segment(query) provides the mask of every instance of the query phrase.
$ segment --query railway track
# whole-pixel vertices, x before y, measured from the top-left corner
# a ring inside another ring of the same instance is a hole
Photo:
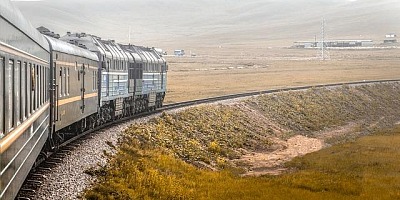
[[[221,96],[202,99],[193,100],[189,101],[170,104],[165,105],[160,109],[156,112],[160,112],[178,108],[195,105],[205,103],[209,103],[214,102],[231,99],[245,97],[253,96],[263,94],[267,94],[279,92],[292,91],[309,89],[313,88],[332,87],[340,86],[345,85],[351,85],[370,84],[375,83],[396,82],[400,82],[400,79],[389,79],[385,80],[371,80],[351,82],[347,82],[327,84],[322,84],[306,86],[291,87],[274,89],[259,91],[243,93],[234,94]]]
[[[91,130],[85,132],[71,139],[60,145],[58,150],[54,152],[45,160],[41,160],[31,172],[22,187],[17,198],[26,200],[31,198],[35,194],[37,189],[42,185],[47,173],[62,162],[63,158],[70,152],[81,145],[85,140],[87,138],[91,137],[92,134],[103,129],[117,125],[127,121],[141,118],[166,111],[184,107],[207,103],[211,103],[225,100],[258,95],[289,91],[303,90],[312,88],[335,87],[345,85],[354,85],[391,82],[400,82],[400,79],[391,79],[389,80],[384,80],[362,81],[341,83],[323,84],[307,86],[291,87],[260,91],[243,93],[227,95],[221,96],[175,103],[165,105],[161,108],[157,110],[136,115],[132,117],[128,117],[120,119],[114,121],[97,127]]]

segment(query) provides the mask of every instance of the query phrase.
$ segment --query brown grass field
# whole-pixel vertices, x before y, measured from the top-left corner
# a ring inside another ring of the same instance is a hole
[[[96,176],[98,181],[84,193],[84,198],[89,199],[177,199],[291,199],[400,199],[400,176],[399,172],[400,160],[400,113],[399,107],[400,83],[375,84],[329,88],[316,88],[300,91],[285,92],[255,97],[237,103],[205,105],[189,108],[176,113],[165,113],[145,123],[137,123],[128,128],[119,142],[115,156],[105,152],[105,156],[109,159],[107,166],[89,169],[85,173]],[[391,128],[397,123],[395,130],[381,130],[387,128]],[[324,148],[317,146],[319,140]]]
[[[368,80],[395,79],[400,78],[400,49],[395,48],[391,49],[335,50],[329,50],[329,60],[323,61],[317,59],[318,50],[281,48],[277,47],[272,48],[264,47],[248,47],[235,46],[231,47],[219,47],[201,48],[190,50],[197,55],[192,58],[186,49],[188,56],[182,57],[165,56],[169,65],[168,80],[168,88],[165,103],[169,103],[220,95],[277,88],[319,84]]]

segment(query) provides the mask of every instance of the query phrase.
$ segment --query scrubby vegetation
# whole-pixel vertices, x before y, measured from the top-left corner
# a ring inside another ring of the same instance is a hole
[[[400,175],[398,166],[400,166],[400,128],[395,134],[368,136],[360,139],[355,142],[336,146],[295,159],[287,164],[297,170],[292,173],[276,177],[265,176],[261,177],[239,177],[227,171],[216,172],[199,169],[180,160],[166,152],[142,146],[137,141],[128,145],[124,145],[116,157],[111,160],[109,167],[99,170],[99,183],[85,194],[87,199],[396,199],[400,198]]]
[[[169,114],[163,113],[161,117],[155,119],[147,124],[133,124],[126,132],[126,136],[131,141],[137,139],[144,144],[154,145],[163,149],[175,155],[181,159],[188,162],[204,168],[217,168],[222,169],[231,166],[227,160],[241,157],[240,149],[257,150],[265,150],[269,148],[272,143],[268,137],[269,135],[261,125],[256,123],[254,119],[247,116],[244,112],[226,105],[213,106],[207,105],[192,108],[186,111],[174,114]],[[131,142],[124,142],[129,144]]]
[[[265,95],[253,98],[247,101],[252,107],[260,111],[271,120],[297,133],[310,135],[311,134],[317,134],[321,130],[328,128],[342,125],[354,121],[359,121],[364,125],[365,131],[373,131],[382,127],[381,125],[393,124],[393,120],[397,119],[400,113],[399,107],[400,103],[400,84],[376,84],[374,85],[362,85],[355,87],[344,86],[339,88],[331,89],[312,89],[300,92],[298,91],[285,92],[273,95]],[[386,120],[379,120],[384,117]]]
[[[297,158],[286,164],[291,172],[278,176],[241,177],[242,168],[233,164],[232,159],[240,157],[244,152],[271,151],[275,148],[273,137],[284,138],[288,135],[302,134],[317,137],[321,131],[354,122],[360,123],[356,132],[365,134],[376,129],[391,125],[399,119],[400,109],[400,84],[379,84],[353,87],[346,86],[334,89],[318,89],[261,96],[233,106],[221,105],[195,107],[175,114],[165,114],[145,124],[134,124],[126,131],[119,145],[117,155],[109,157],[109,165],[89,173],[98,176],[98,183],[85,193],[86,199],[366,199],[370,198],[389,199],[400,198],[400,176],[399,172],[400,160],[400,128],[393,132],[364,137]],[[256,118],[251,115],[255,112],[261,113],[262,117]]]

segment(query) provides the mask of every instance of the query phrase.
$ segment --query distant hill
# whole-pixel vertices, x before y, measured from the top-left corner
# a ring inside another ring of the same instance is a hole
[[[326,34],[328,39],[366,39],[383,40],[385,33],[394,32],[400,34],[400,2],[396,0],[250,0],[246,1],[238,0],[196,0],[192,1],[182,0],[72,0],[66,1],[50,0],[42,1],[15,1],[17,5],[35,27],[44,26],[62,35],[67,31],[92,33],[104,38],[108,38],[123,42],[128,42],[129,27],[131,27],[131,43],[174,48],[181,46],[197,46],[240,44],[258,44],[276,46],[290,46],[294,40],[314,40],[315,35],[319,37],[322,18],[326,19]]]

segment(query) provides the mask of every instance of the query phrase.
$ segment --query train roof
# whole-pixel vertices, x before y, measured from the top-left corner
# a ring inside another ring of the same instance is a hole
[[[0,17],[4,18],[5,20],[9,22],[35,42],[44,49],[48,51],[49,51],[49,47],[48,44],[42,34],[31,25],[28,20],[25,19],[25,18],[17,7],[12,4],[9,0],[1,0],[0,9]]]
[[[53,50],[59,52],[66,53],[68,54],[86,58],[96,61],[98,61],[99,60],[96,54],[92,52],[68,43],[48,36],[45,36],[48,40],[51,45],[52,49]]]
[[[164,58],[157,52],[155,48],[151,48],[139,46],[131,45],[120,45],[125,52],[129,52],[135,59],[136,62],[146,62],[162,64],[166,62]]]

